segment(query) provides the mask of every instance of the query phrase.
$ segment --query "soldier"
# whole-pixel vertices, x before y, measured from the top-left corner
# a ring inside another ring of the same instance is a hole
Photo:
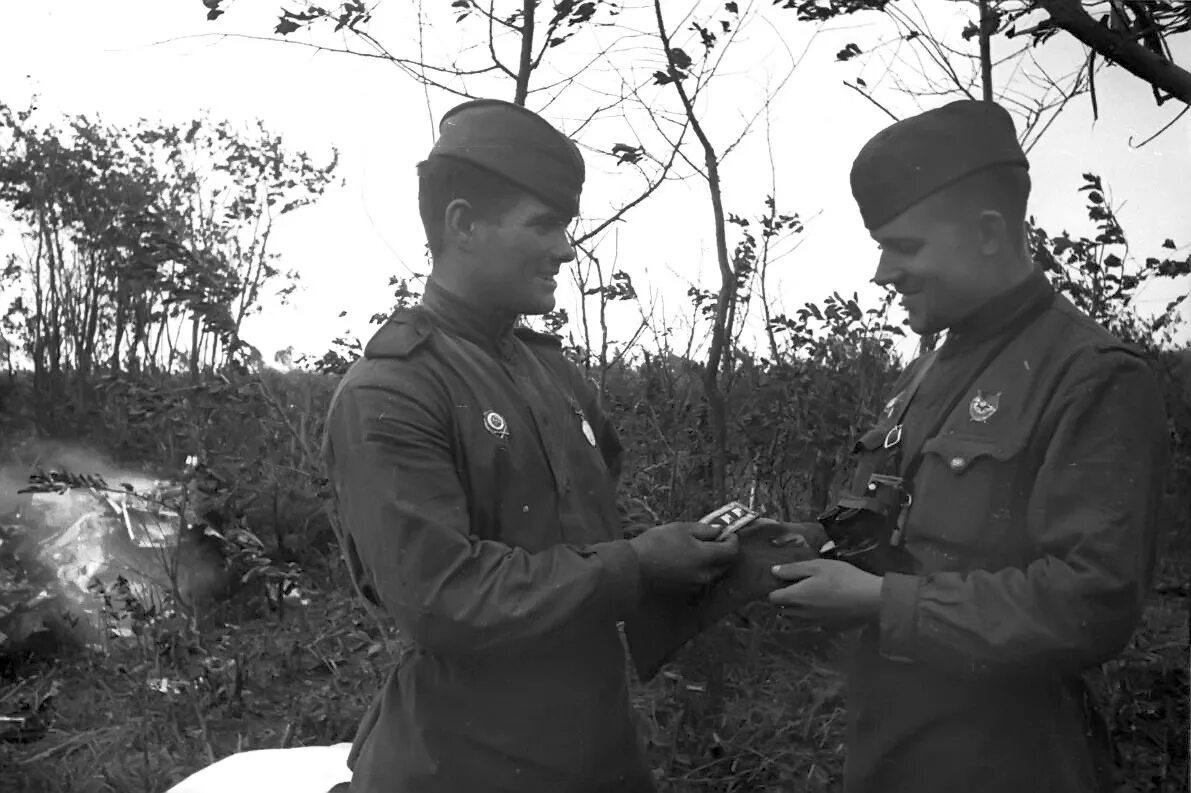
[[[339,542],[354,582],[365,599],[387,612],[414,647],[399,663],[359,727],[349,761],[356,793],[652,791],[654,783],[641,752],[627,692],[625,656],[617,625],[633,612],[647,587],[707,583],[731,561],[737,544],[710,542],[713,530],[695,523],[657,526],[628,541],[621,536],[614,495],[623,449],[589,382],[562,355],[558,339],[514,326],[518,317],[552,311],[557,273],[575,255],[566,229],[578,211],[585,164],[576,146],[536,114],[509,103],[482,99],[460,105],[445,115],[432,153],[418,168],[420,209],[434,263],[421,305],[394,313],[342,380],[330,409],[324,451],[339,520]]]
[[[1168,439],[1163,400],[1145,360],[1054,291],[1027,251],[1025,217],[1031,179],[1008,112],[993,103],[962,101],[895,123],[868,142],[852,165],[851,185],[865,224],[882,251],[874,282],[897,289],[915,333],[948,332],[943,346],[909,365],[877,426],[857,442],[859,465],[852,491],[823,519],[839,558],[781,565],[773,572],[792,583],[769,598],[811,619],[863,621],[850,676],[845,792],[910,791],[917,793],[1071,793],[1109,790],[1111,745],[1080,673],[1116,655],[1132,637],[1151,581],[1157,516],[1162,497]],[[867,556],[874,544],[849,535],[849,527],[862,516],[882,554]]]

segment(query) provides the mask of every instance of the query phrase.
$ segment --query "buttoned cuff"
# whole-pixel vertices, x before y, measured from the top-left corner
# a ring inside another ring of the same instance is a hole
[[[604,573],[603,583],[607,599],[617,620],[623,620],[628,615],[636,612],[640,605],[641,591],[641,578],[638,554],[627,539],[600,543],[589,548],[596,553],[602,564]]]
[[[913,658],[917,635],[917,608],[919,593],[923,580],[918,576],[896,573],[888,573],[883,576],[879,617],[880,646],[878,651],[885,657],[898,660]]]

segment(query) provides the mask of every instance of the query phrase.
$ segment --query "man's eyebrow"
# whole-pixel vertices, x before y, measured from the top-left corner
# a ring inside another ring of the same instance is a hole
[[[557,223],[563,225],[568,225],[573,221],[573,217],[568,214],[548,209],[535,214],[530,218],[530,222],[535,223]]]

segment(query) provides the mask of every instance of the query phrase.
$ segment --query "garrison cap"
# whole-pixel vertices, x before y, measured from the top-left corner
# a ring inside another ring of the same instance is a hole
[[[442,156],[465,161],[494,173],[530,192],[552,207],[573,217],[578,215],[580,196],[585,176],[584,160],[576,145],[567,137],[534,112],[512,103],[493,99],[467,101],[448,111],[440,121],[439,136],[428,157]]]
[[[867,228],[874,229],[887,223],[912,206],[968,175],[995,166],[1018,166],[1028,169],[1028,160],[1017,139],[1013,119],[1003,107],[991,102],[965,100],[955,102],[897,122],[877,134],[863,147],[853,164],[850,177],[853,194]]]

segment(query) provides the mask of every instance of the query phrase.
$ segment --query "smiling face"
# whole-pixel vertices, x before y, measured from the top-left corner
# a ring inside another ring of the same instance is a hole
[[[433,157],[419,165],[419,207],[434,261],[433,276],[443,287],[475,305],[505,315],[544,314],[554,309],[557,277],[562,265],[576,258],[568,231],[572,217],[514,183],[475,165],[449,157]]]
[[[980,257],[975,254],[972,237],[963,227],[941,213],[934,196],[912,207],[888,223],[871,231],[881,250],[879,266],[873,279],[880,286],[892,286],[902,296],[901,303],[906,311],[911,329],[918,334],[935,333],[947,328],[979,307],[987,298],[987,290],[981,277]]]
[[[534,196],[523,193],[518,200],[496,218],[473,220],[466,271],[467,289],[472,300],[500,312],[518,315],[538,315],[554,310],[558,274],[562,265],[576,259],[568,231],[572,219],[549,206]]]
[[[900,295],[911,329],[918,334],[936,333],[956,325],[1030,272],[1032,266],[1025,252],[1020,217],[1024,212],[1024,196],[1006,199],[989,189],[987,175],[932,195],[870,233],[881,249],[880,262],[873,281],[880,285],[893,287]],[[1019,184],[1009,187],[1019,193],[1028,190],[1028,182],[1021,183],[1022,174],[1009,176]],[[992,176],[1005,182],[1003,174]]]

